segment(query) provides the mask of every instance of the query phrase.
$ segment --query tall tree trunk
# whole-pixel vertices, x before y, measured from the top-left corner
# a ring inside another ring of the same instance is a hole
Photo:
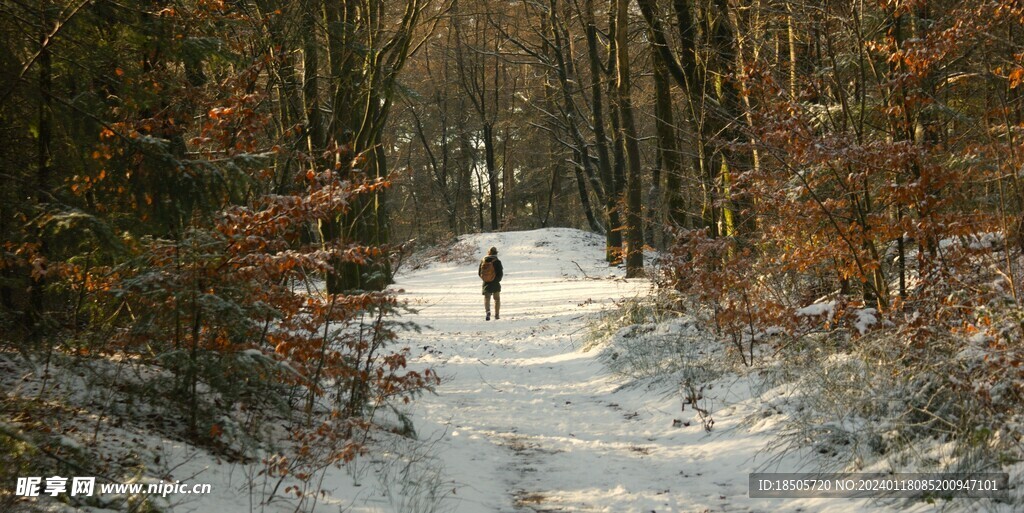
[[[675,22],[681,47],[678,62],[668,46],[668,38],[661,23],[656,0],[638,0],[641,12],[652,29],[652,45],[669,75],[685,92],[686,118],[690,134],[690,156],[692,168],[697,175],[703,195],[701,214],[702,223],[714,237],[719,235],[718,192],[717,178],[712,161],[714,153],[709,141],[709,134],[718,133],[715,113],[709,113],[706,107],[706,70],[697,65],[697,18],[688,0],[673,0],[672,4],[675,15]]]
[[[653,56],[654,63],[655,107],[656,129],[661,167],[665,184],[663,205],[666,211],[665,218],[670,225],[680,227],[689,227],[682,187],[683,168],[677,143],[672,104],[666,66],[660,53],[655,52]]]
[[[319,53],[320,43],[317,36],[318,16],[318,0],[307,0],[302,15],[303,59],[303,100],[304,120],[306,136],[306,148],[310,155],[318,155],[326,143],[323,124],[319,106]],[[315,168],[315,161],[309,164]]]
[[[585,0],[583,9],[588,57],[591,80],[591,108],[595,139],[595,145],[598,158],[599,174],[605,190],[604,212],[607,221],[606,240],[606,261],[616,262],[621,254],[622,240],[621,233],[618,229],[621,223],[616,203],[618,194],[614,179],[613,165],[608,146],[608,137],[605,131],[604,100],[600,85],[601,69],[593,0]]]
[[[594,171],[586,142],[579,128],[576,115],[577,110],[573,97],[575,91],[573,85],[578,82],[573,75],[566,58],[565,47],[568,35],[556,15],[558,11],[556,0],[550,0],[548,14],[550,19],[547,24],[553,45],[544,45],[555,65],[556,77],[560,85],[563,106],[561,110],[566,129],[575,144],[573,152],[576,163],[576,172],[584,174],[591,185],[598,202],[604,202],[605,191],[599,178]],[[597,233],[603,233],[604,229],[593,213],[584,183],[584,188],[580,190],[581,200],[590,228]]]
[[[458,156],[459,164],[459,174],[457,194],[465,216],[465,225],[466,231],[472,231],[476,229],[483,230],[482,214],[478,225],[472,220],[478,216],[478,209],[474,207],[474,195],[482,202],[482,196],[474,193],[474,171],[477,165],[477,154],[468,130],[465,116],[462,117],[458,132],[459,150]],[[460,101],[461,113],[467,113],[465,103]]]
[[[792,2],[786,1],[787,36],[789,75],[789,82],[788,86],[790,98],[797,100],[798,53],[797,50],[797,40],[794,15]]]
[[[609,121],[611,126],[612,144],[612,187],[608,193],[610,206],[616,210],[618,223],[609,227],[608,233],[615,232],[617,245],[608,244],[613,254],[609,264],[616,265],[621,264],[624,254],[625,238],[622,233],[624,226],[622,218],[625,213],[621,210],[623,205],[622,196],[625,186],[626,152],[620,117],[620,103],[617,91],[617,77],[618,61],[616,32],[617,20],[617,0],[610,0],[608,5],[609,31],[612,36],[609,40],[609,50],[607,64],[607,93],[610,105],[609,112]]]
[[[631,95],[630,70],[628,47],[628,0],[615,0],[616,22],[614,37],[616,44],[616,92],[622,125],[621,129],[627,157],[626,226],[626,237],[625,252],[627,277],[639,277],[643,271],[643,236],[641,166],[639,143],[635,125]]]
[[[502,186],[503,193],[502,198],[501,227],[508,227],[510,222],[514,222],[517,218],[519,214],[516,190],[517,189],[514,171],[514,166],[509,164],[509,160],[508,155],[509,151],[516,151],[513,145],[513,138],[510,132],[510,127],[506,124],[502,142],[502,164],[501,168]]]
[[[562,182],[565,171],[565,159],[563,154],[564,148],[556,137],[548,137],[547,141],[548,145],[548,161],[551,168],[551,176],[547,199],[547,205],[541,223],[542,227],[553,226],[567,226],[567,214],[566,201],[562,200]],[[557,94],[551,78],[543,81],[545,109],[549,112],[557,112]],[[557,133],[561,129],[554,116],[548,116],[548,126],[552,133]],[[541,17],[541,30],[546,33],[549,22],[549,17]],[[546,56],[552,53],[549,42],[545,40],[542,50]],[[551,74],[550,67],[546,73]]]
[[[38,83],[39,93],[36,192],[35,197],[38,204],[48,203],[48,199],[51,179],[52,151],[51,147],[53,123],[52,106],[52,58],[50,50],[49,34],[51,30],[51,11],[53,7],[50,1],[43,1],[40,6],[39,59],[38,57],[39,75]],[[41,275],[33,278],[29,296],[30,307],[25,318],[31,340],[39,341],[43,331],[42,323],[44,307],[44,292],[46,285],[45,277]],[[40,253],[45,256],[47,252],[47,243],[41,232],[37,234]]]
[[[582,207],[589,226],[591,230],[596,233],[600,233],[603,229],[596,217],[592,208],[586,186],[586,180],[581,166],[578,162],[574,167],[578,190]],[[578,160],[583,158],[578,150],[574,150],[574,157]]]
[[[498,188],[498,174],[496,168],[494,149],[493,123],[488,122],[483,123],[483,129],[485,156],[485,163],[489,188],[490,212],[490,230],[497,231],[499,227],[498,220]]]
[[[715,88],[720,110],[717,115],[721,128],[715,131],[720,134],[723,140],[717,149],[717,165],[724,201],[722,206],[723,222],[726,235],[732,236],[753,231],[753,219],[750,215],[740,218],[743,213],[750,210],[749,199],[734,190],[734,176],[739,169],[746,167],[749,159],[740,151],[735,150],[733,146],[741,140],[740,136],[743,117],[739,87],[730,77],[738,66],[736,40],[729,14],[728,0],[713,0],[710,6],[709,19],[713,52],[713,60],[717,69]]]
[[[383,0],[368,0],[363,3],[325,1],[321,4],[328,37],[327,46],[332,80],[336,80],[329,133],[342,147],[363,156],[362,172],[370,180],[388,178],[387,161],[382,136],[389,111],[397,77],[408,57],[412,37],[421,9],[420,0],[405,0],[405,11],[396,29],[385,29]],[[376,247],[388,243],[389,233],[385,192],[378,190],[355,198],[348,212],[335,220],[347,241]],[[387,256],[367,264],[343,263],[328,278],[328,291],[381,289],[393,281]],[[341,165],[342,152],[338,152],[335,165]]]

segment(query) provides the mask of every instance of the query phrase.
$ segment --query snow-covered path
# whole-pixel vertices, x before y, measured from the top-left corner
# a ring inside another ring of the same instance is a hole
[[[666,490],[622,490],[627,474],[641,469],[658,436],[634,422],[639,413],[625,410],[604,398],[616,387],[590,353],[579,352],[585,336],[585,318],[613,299],[635,294],[646,285],[611,279],[602,258],[601,239],[568,229],[477,236],[481,254],[491,245],[498,246],[504,266],[502,319],[485,321],[479,282],[473,265],[438,267],[402,278],[398,284],[408,292],[413,306],[419,309],[418,322],[428,327],[420,337],[426,350],[421,361],[435,365],[445,379],[438,396],[420,398],[416,420],[423,436],[444,436],[447,473],[463,485],[456,492],[465,511],[510,511],[519,507],[556,511],[564,507],[587,512],[607,509],[610,497],[636,493],[647,495],[647,506],[665,502],[656,496]],[[591,276],[603,276],[601,280],[584,279],[574,260]]]
[[[476,264],[440,264],[399,276],[397,284],[418,313],[412,318],[425,329],[408,340],[418,354],[416,365],[433,367],[444,379],[436,394],[419,398],[411,411],[421,440],[428,440],[450,488],[441,510],[464,513],[531,512],[817,512],[893,511],[892,506],[866,500],[822,499],[751,499],[748,495],[748,473],[755,471],[799,472],[800,463],[790,456],[765,469],[770,456],[762,452],[773,436],[780,414],[747,425],[741,425],[758,408],[751,398],[758,382],[735,376],[716,381],[705,395],[714,411],[714,429],[707,433],[692,408],[681,409],[680,398],[664,387],[624,386],[624,380],[609,373],[598,359],[598,351],[583,351],[589,320],[617,301],[649,292],[648,281],[622,279],[620,270],[610,270],[603,260],[603,238],[567,228],[470,236],[464,239],[481,258],[489,246],[497,246],[504,266],[501,320],[485,321]]]
[[[612,375],[598,359],[599,350],[583,351],[589,320],[617,301],[649,292],[644,280],[627,281],[604,263],[602,238],[576,230],[550,229],[466,237],[479,258],[491,245],[498,247],[504,266],[502,319],[485,321],[475,263],[437,264],[398,275],[396,287],[418,312],[404,318],[422,326],[422,333],[406,332],[400,342],[413,350],[412,366],[433,368],[444,378],[436,393],[416,398],[406,412],[414,422],[418,440],[381,436],[369,454],[341,468],[324,468],[315,513],[489,513],[584,512],[632,513],[731,512],[851,513],[863,511],[918,512],[941,508],[921,502],[902,510],[899,504],[847,499],[749,499],[748,474],[754,471],[794,472],[815,470],[793,454],[777,461],[763,451],[777,434],[784,413],[766,404],[784,398],[780,390],[761,390],[758,378],[728,374],[706,383],[701,404],[713,412],[714,428],[708,433],[691,407],[681,408],[681,400],[667,381],[650,388]],[[293,501],[282,499],[258,508],[262,490],[249,488],[248,475],[259,483],[258,467],[221,463],[209,454],[166,440],[168,461],[181,474],[213,483],[216,494],[180,497],[173,511],[185,513],[294,512]],[[687,331],[688,344],[713,351],[720,347],[694,329]],[[673,320],[658,326],[672,337],[684,336]],[[377,421],[389,422],[387,411],[380,411]]]
[[[455,485],[454,504],[459,512],[540,511],[720,511],[740,495],[747,504],[746,474],[732,469],[733,479],[719,480],[722,469],[707,468],[715,462],[709,450],[726,459],[731,453],[752,454],[755,448],[736,445],[716,448],[713,443],[695,447],[685,439],[707,437],[698,423],[683,428],[673,427],[672,418],[682,418],[677,400],[664,398],[664,391],[616,391],[622,383],[602,368],[595,351],[582,352],[588,319],[617,300],[647,292],[647,282],[623,280],[603,262],[603,239],[577,230],[553,230],[480,235],[467,240],[478,247],[478,258],[491,245],[498,247],[504,267],[502,319],[486,322],[475,265],[441,265],[400,277],[397,286],[404,289],[425,330],[416,336],[420,363],[434,366],[445,379],[436,396],[419,398],[414,415],[420,437],[440,440],[435,447]],[[728,511],[746,511],[747,507],[732,508]]]

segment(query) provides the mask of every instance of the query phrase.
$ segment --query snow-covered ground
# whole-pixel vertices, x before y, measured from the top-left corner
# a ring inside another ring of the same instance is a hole
[[[625,512],[783,511],[836,512],[896,510],[874,502],[844,499],[748,499],[748,473],[755,471],[793,472],[801,468],[793,457],[764,468],[772,456],[761,452],[776,432],[777,420],[769,417],[750,428],[742,422],[759,408],[752,396],[758,381],[733,375],[717,380],[704,394],[703,405],[713,408],[714,427],[708,433],[691,407],[681,409],[681,399],[672,386],[629,386],[623,378],[610,374],[598,358],[599,350],[583,351],[588,322],[616,301],[650,292],[646,280],[623,280],[621,270],[610,270],[603,259],[603,238],[567,228],[534,231],[476,235],[461,240],[477,249],[476,259],[495,245],[504,266],[501,319],[486,321],[475,264],[440,264],[399,276],[397,286],[404,290],[425,330],[408,341],[421,352],[418,364],[433,366],[445,379],[436,394],[418,399],[412,411],[420,438],[430,444],[431,452],[443,466],[447,496],[440,510],[464,513],[531,511]],[[388,511],[380,501],[354,505],[354,511]]]
[[[377,450],[340,469],[327,469],[319,481],[325,493],[316,499],[316,512],[407,513],[618,512],[843,512],[900,510],[900,503],[844,499],[751,499],[748,495],[748,473],[756,471],[789,472],[817,470],[810,456],[790,455],[780,459],[764,451],[778,433],[786,411],[765,405],[778,404],[787,387],[765,388],[758,373],[721,373],[703,386],[701,404],[715,421],[709,432],[691,404],[684,407],[677,383],[666,380],[631,381],[611,373],[601,360],[601,347],[585,350],[587,332],[596,316],[621,300],[648,294],[651,285],[644,280],[626,280],[604,262],[602,237],[571,229],[546,230],[477,235],[460,240],[477,253],[461,263],[432,263],[398,275],[396,286],[417,312],[402,319],[422,325],[422,333],[408,332],[400,342],[413,348],[415,367],[432,367],[444,378],[436,393],[419,397],[406,412],[416,425],[417,440],[378,435]],[[109,428],[98,434],[101,442],[115,445],[129,439],[151,450],[140,458],[165,466],[167,478],[213,485],[212,494],[168,497],[168,509],[177,513],[294,512],[296,499],[280,498],[267,505],[260,504],[277,483],[258,474],[259,464],[222,464],[204,451],[154,435]],[[476,263],[489,246],[497,246],[503,267],[501,320],[485,321]],[[718,346],[691,325],[684,330],[678,322],[653,328],[671,338],[684,331],[695,351],[716,351]],[[917,502],[908,511],[932,511],[939,507]],[[972,504],[962,499],[953,502],[962,508]]]

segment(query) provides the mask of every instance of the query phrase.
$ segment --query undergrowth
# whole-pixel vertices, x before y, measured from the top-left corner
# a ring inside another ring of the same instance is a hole
[[[681,316],[669,308],[657,294],[624,300],[603,314],[591,325],[586,349],[602,348],[598,357],[611,372],[629,379],[631,385],[643,385],[668,389],[684,411],[688,406],[697,412],[705,430],[710,431],[714,424],[712,406],[703,394],[707,386],[730,370],[732,365],[715,345],[706,343],[711,336],[693,317]]]
[[[709,430],[714,411],[701,401],[705,386],[730,373],[751,376],[756,410],[745,419],[746,428],[771,428],[776,436],[763,451],[769,457],[760,463],[766,469],[795,454],[805,467],[831,471],[882,472],[1011,472],[1011,487],[1019,486],[1024,455],[1024,350],[1020,309],[996,273],[961,275],[952,285],[932,286],[931,294],[948,292],[947,303],[906,305],[902,319],[896,311],[884,316],[835,294],[830,301],[819,299],[814,308],[792,308],[789,324],[750,323],[716,326],[718,307],[683,295],[663,293],[623,301],[592,324],[587,347],[601,349],[600,358],[610,371],[629,379],[630,383],[657,386],[677,393],[685,408],[693,403]]]
[[[447,234],[436,243],[424,249],[411,253],[403,264],[411,271],[421,269],[435,263],[450,263],[464,265],[476,263],[476,247],[465,242],[451,234]]]

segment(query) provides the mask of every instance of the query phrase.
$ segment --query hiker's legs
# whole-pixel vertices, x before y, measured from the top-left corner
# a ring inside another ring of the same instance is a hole
[[[485,312],[489,314],[491,309],[490,310],[490,305],[491,293],[484,293]]]
[[[494,300],[494,306],[495,318],[500,317],[500,292],[493,292]],[[489,306],[488,309],[489,312]]]

